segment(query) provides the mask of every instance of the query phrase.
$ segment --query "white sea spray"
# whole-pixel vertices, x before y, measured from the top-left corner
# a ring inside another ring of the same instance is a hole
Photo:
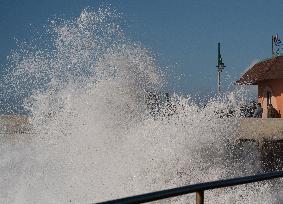
[[[156,61],[151,52],[139,43],[128,40],[119,24],[120,15],[110,9],[100,9],[93,11],[85,9],[78,18],[71,20],[56,19],[50,22],[49,33],[52,37],[51,43],[43,47],[23,43],[10,56],[11,71],[8,77],[17,96],[27,95],[24,108],[30,112],[31,134],[27,135],[20,134],[14,143],[7,137],[1,139],[0,154],[1,163],[0,188],[0,203],[89,203],[195,183],[257,173],[261,171],[259,164],[259,157],[256,150],[252,153],[247,149],[244,157],[235,159],[233,155],[235,141],[238,135],[237,129],[239,122],[238,113],[228,114],[238,106],[236,98],[242,95],[238,92],[228,94],[220,98],[210,100],[205,107],[201,107],[188,97],[172,95],[169,102],[163,102],[153,116],[146,103],[146,97],[149,92],[158,92],[162,86],[164,79]],[[264,183],[208,192],[208,203],[270,203],[279,202],[275,195],[279,185],[271,183]],[[187,203],[189,199],[194,199],[193,195],[171,199],[167,202]]]

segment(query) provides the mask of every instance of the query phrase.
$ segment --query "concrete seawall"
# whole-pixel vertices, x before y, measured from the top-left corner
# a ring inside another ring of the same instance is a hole
[[[245,118],[240,121],[239,132],[239,148],[245,143],[249,143],[249,144],[253,143],[257,148],[260,153],[262,167],[265,171],[269,171],[282,170],[283,168],[283,119],[279,118],[260,119],[250,118]]]
[[[1,115],[0,118],[0,134],[6,134],[25,133],[29,133],[30,129],[30,124],[27,116],[17,115]]]
[[[263,140],[282,140],[283,138],[283,119],[279,118],[260,119],[254,118],[244,118],[240,120],[239,139],[248,139],[255,140],[259,142]]]
[[[261,156],[262,166],[265,171],[278,170],[283,170],[283,119],[278,118],[270,119],[243,118],[240,121],[238,132],[239,135],[237,141],[237,148],[240,149],[246,144],[251,145],[256,147]],[[33,135],[32,127],[27,116],[11,115],[2,115],[0,118],[0,141],[3,142],[15,143],[23,141],[27,142],[29,140],[33,138],[32,133]]]
[[[7,144],[16,144],[24,142],[24,143],[29,142],[30,139],[32,139],[32,130],[31,125],[27,116],[17,115],[1,115],[0,118],[0,143]]]

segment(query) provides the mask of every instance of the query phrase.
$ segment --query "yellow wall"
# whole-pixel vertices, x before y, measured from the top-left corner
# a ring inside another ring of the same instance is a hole
[[[269,91],[272,93],[271,102],[274,108],[278,111],[282,118],[283,112],[283,79],[277,79],[275,80],[269,80],[258,82],[258,102],[262,104],[263,110],[263,118],[266,118],[267,116],[267,103],[266,92]]]

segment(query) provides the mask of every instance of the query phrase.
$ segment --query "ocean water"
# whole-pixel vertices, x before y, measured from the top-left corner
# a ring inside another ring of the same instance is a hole
[[[232,118],[228,116],[229,109],[236,109],[238,101],[244,94],[240,91],[225,94],[220,98],[212,98],[204,107],[197,104],[192,98],[170,93],[170,102],[162,101],[158,106],[154,102],[150,109],[146,96],[151,92],[160,92],[166,80],[153,54],[140,43],[129,40],[120,25],[121,17],[119,13],[107,8],[94,10],[87,9],[82,11],[79,17],[70,20],[58,19],[50,20],[46,32],[51,36],[51,40],[41,44],[31,43],[22,43],[10,55],[5,87],[20,98],[25,96],[24,107],[29,114],[29,121],[32,127],[29,134],[1,134],[0,155],[0,203],[28,204],[33,203],[91,203],[195,183],[253,174],[261,172],[259,153],[253,145],[243,147],[240,154],[235,144],[238,133],[239,119],[237,110]],[[282,203],[282,181],[278,180],[206,192],[207,203]],[[193,194],[172,199],[160,201],[160,203],[191,203],[195,199]]]

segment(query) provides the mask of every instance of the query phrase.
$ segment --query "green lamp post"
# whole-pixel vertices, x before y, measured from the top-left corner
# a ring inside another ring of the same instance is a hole
[[[221,79],[220,76],[221,72],[225,69],[223,68],[226,67],[223,62],[223,61],[220,51],[220,43],[218,43],[218,62],[216,68],[217,66],[217,93],[220,94]]]

